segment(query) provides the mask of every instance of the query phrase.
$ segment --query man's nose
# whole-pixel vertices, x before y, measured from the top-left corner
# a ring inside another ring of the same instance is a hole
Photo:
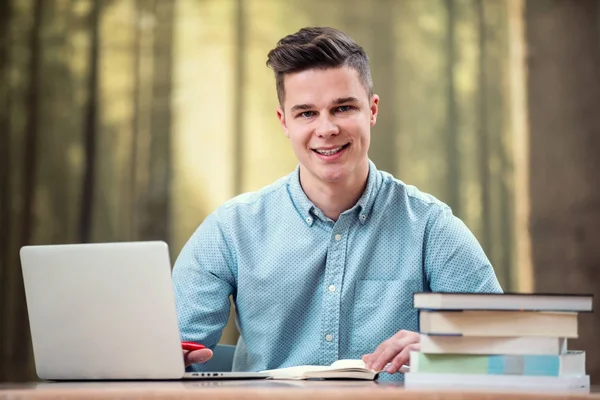
[[[315,132],[316,135],[322,138],[328,138],[337,135],[339,132],[339,127],[332,121],[331,117],[327,115],[323,115],[319,120],[319,122]]]

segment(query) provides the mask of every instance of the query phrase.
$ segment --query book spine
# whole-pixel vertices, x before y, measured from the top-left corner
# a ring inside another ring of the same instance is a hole
[[[509,376],[505,375],[485,376],[474,374],[446,374],[418,373],[410,372],[405,375],[405,386],[409,388],[414,387],[439,388],[481,388],[487,390],[491,388],[498,388],[504,391],[517,390],[520,392],[524,390],[530,390],[535,391],[538,396],[542,392],[554,393],[563,391],[589,393],[590,389],[590,380],[589,375],[562,377],[534,376]]]
[[[559,355],[567,352],[567,339],[563,338],[517,337],[470,337],[451,335],[444,335],[420,334],[421,352],[425,353],[440,354],[467,354],[490,355],[494,354],[501,355],[521,355],[526,353],[532,355]]]
[[[582,351],[558,356],[550,355],[464,355],[442,354],[426,354],[414,351],[411,355],[411,372],[448,373],[499,375],[549,376],[581,375],[585,374],[585,355]]]

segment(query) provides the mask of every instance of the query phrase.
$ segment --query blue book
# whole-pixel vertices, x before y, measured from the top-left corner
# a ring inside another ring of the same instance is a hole
[[[585,376],[585,351],[571,351],[560,355],[476,355],[454,354],[428,354],[420,352],[411,352],[410,359],[411,372],[459,374],[504,375],[547,376]]]

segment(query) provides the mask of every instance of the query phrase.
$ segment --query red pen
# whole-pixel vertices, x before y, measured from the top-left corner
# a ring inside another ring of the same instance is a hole
[[[190,351],[202,349],[206,348],[207,347],[203,345],[198,343],[192,342],[182,342],[182,349]]]

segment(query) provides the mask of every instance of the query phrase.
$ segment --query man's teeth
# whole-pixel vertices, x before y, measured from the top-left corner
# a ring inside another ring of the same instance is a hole
[[[340,146],[340,147],[329,150],[327,150],[315,149],[316,152],[323,155],[332,155],[338,153],[343,147],[344,146]]]

